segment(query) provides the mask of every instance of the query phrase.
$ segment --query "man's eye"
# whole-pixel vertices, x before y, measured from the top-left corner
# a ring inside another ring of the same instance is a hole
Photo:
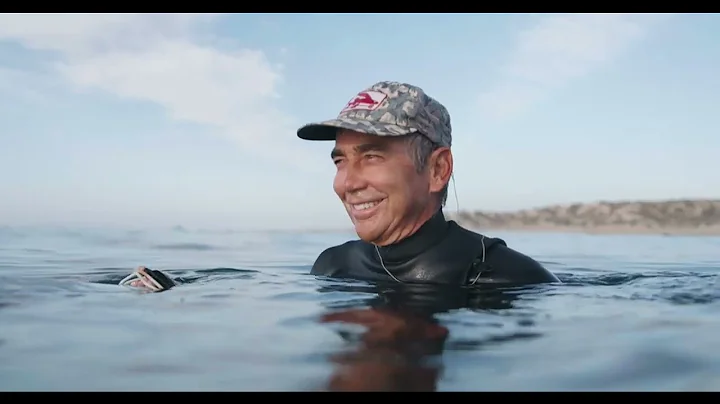
[[[380,156],[378,155],[371,154],[367,154],[365,157],[369,159],[373,159],[380,158]]]

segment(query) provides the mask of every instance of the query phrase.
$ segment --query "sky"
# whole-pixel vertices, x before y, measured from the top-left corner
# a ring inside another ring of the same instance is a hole
[[[504,211],[562,203],[645,199],[720,198],[720,46],[720,16],[711,14],[640,15],[636,14],[374,14],[176,14],[62,14],[0,14],[0,225],[85,224],[253,229],[347,228],[351,224],[331,185],[335,171],[329,153],[333,143],[301,141],[295,133],[302,124],[333,118],[351,97],[379,80],[395,80],[417,85],[448,108],[452,117],[455,188],[451,185],[447,209]]]

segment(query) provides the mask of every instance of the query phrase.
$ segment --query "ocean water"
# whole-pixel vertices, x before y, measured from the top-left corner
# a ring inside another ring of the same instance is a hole
[[[423,290],[402,285],[324,279],[308,275],[312,262],[323,249],[355,237],[353,233],[218,232],[178,229],[152,231],[50,228],[0,228],[0,390],[167,391],[323,391],[332,390],[511,391],[550,390],[720,391],[720,253],[720,237],[625,236],[487,232],[544,263],[562,279],[563,284],[510,289],[481,289]],[[115,284],[140,264],[165,271],[182,284],[162,293],[141,293]]]

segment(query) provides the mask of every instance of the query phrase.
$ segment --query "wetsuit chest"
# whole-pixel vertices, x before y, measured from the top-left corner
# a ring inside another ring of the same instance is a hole
[[[395,280],[405,283],[419,283],[465,285],[470,274],[477,273],[484,255],[495,245],[499,243],[505,244],[502,240],[485,237],[462,228],[452,221],[448,222],[441,214],[434,217],[414,235],[399,244],[387,247],[377,247],[372,244],[357,240],[330,248],[322,253],[313,267],[312,274],[371,280]]]

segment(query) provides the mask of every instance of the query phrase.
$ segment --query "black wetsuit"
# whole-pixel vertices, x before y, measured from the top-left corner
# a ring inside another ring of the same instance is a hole
[[[354,240],[327,249],[321,253],[314,263],[311,274],[315,275],[375,281],[396,281],[387,273],[389,272],[401,283],[424,283],[454,285],[487,284],[510,284],[514,285],[559,282],[558,278],[535,260],[508,247],[504,240],[497,238],[490,238],[463,228],[453,221],[448,221],[440,210],[413,235],[393,245],[377,248],[372,244],[359,240]]]

